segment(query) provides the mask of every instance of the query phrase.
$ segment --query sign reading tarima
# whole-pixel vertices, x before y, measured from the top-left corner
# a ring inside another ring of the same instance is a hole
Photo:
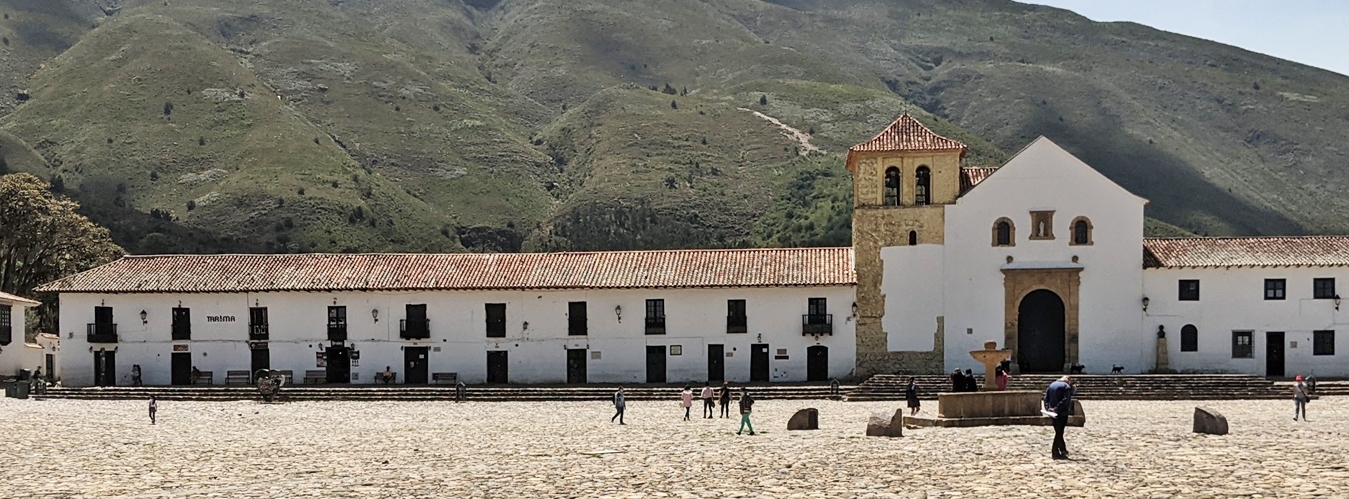
[[[235,316],[206,316],[207,322],[235,322]]]

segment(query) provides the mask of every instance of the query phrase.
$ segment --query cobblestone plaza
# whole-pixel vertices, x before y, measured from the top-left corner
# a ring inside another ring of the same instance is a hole
[[[1087,427],[1067,430],[1072,461],[1050,460],[1051,427],[995,427],[908,430],[903,438],[863,437],[867,416],[873,411],[893,412],[900,404],[768,400],[755,404],[755,437],[734,435],[738,418],[684,421],[674,393],[668,402],[629,402],[625,427],[609,423],[613,407],[607,403],[300,402],[272,405],[249,402],[159,402],[159,424],[150,426],[144,402],[0,399],[0,453],[9,460],[0,470],[0,497],[51,497],[765,497],[1349,497],[1349,397],[1330,397],[1310,403],[1311,422],[1293,422],[1290,401],[1084,401]],[[1232,432],[1225,436],[1199,436],[1190,431],[1195,405],[1212,407],[1227,416]],[[797,408],[818,407],[821,430],[786,432],[786,421]],[[935,402],[926,402],[925,412],[935,412]]]

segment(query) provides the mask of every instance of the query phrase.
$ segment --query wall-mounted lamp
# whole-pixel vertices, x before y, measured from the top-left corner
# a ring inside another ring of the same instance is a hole
[[[756,343],[762,343],[762,333],[758,333],[756,337]]]
[[[143,325],[148,324],[147,313],[145,310],[142,310],[139,315]]]
[[[378,323],[378,318],[379,314],[378,309],[372,309],[371,312],[372,317],[375,323]]]
[[[1148,297],[1144,296],[1141,301],[1143,311],[1146,312],[1148,308],[1150,301]]]
[[[526,320],[524,323],[523,321],[523,330],[528,330],[529,324]]]
[[[858,306],[856,302],[853,302],[851,306],[851,312],[853,317],[857,317],[858,313]]]
[[[614,310],[618,321],[620,324],[621,322],[621,305],[617,305]]]
[[[1341,300],[1340,296],[1337,294],[1333,296],[1334,309],[1338,311],[1340,308]]]

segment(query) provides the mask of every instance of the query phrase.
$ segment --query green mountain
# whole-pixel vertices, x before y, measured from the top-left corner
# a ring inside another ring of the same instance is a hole
[[[841,154],[905,112],[972,146],[969,165],[995,165],[1038,135],[1046,135],[1129,189],[1152,200],[1148,230],[1155,234],[1284,234],[1349,232],[1349,180],[1342,134],[1349,124],[1349,78],[1235,48],[1128,24],[1092,22],[1066,11],[999,0],[501,0],[0,0],[0,156],[5,170],[37,173],[80,201],[90,218],[112,228],[118,243],[135,252],[296,251],[505,251],[848,244],[852,192]]]

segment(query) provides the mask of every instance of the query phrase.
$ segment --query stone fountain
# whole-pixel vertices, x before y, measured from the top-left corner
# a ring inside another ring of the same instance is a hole
[[[992,380],[997,364],[1011,355],[1011,350],[1005,349],[999,350],[995,341],[984,342],[984,349],[970,352],[971,356],[985,366],[985,384],[983,391],[962,393],[938,393],[938,414],[936,418],[922,416],[905,418],[906,423],[922,427],[960,427],[1002,425],[1052,425],[1052,420],[1041,414],[1041,392],[1028,390],[1016,390],[998,391]],[[1079,404],[1075,404],[1075,414],[1068,419],[1071,426],[1083,426],[1086,418]]]
[[[1006,349],[998,350],[996,341],[986,341],[984,344],[984,349],[969,352],[974,359],[984,365],[985,369],[984,373],[985,381],[982,391],[995,391],[996,387],[993,376],[997,365],[1005,359],[1009,358],[1012,352]]]

